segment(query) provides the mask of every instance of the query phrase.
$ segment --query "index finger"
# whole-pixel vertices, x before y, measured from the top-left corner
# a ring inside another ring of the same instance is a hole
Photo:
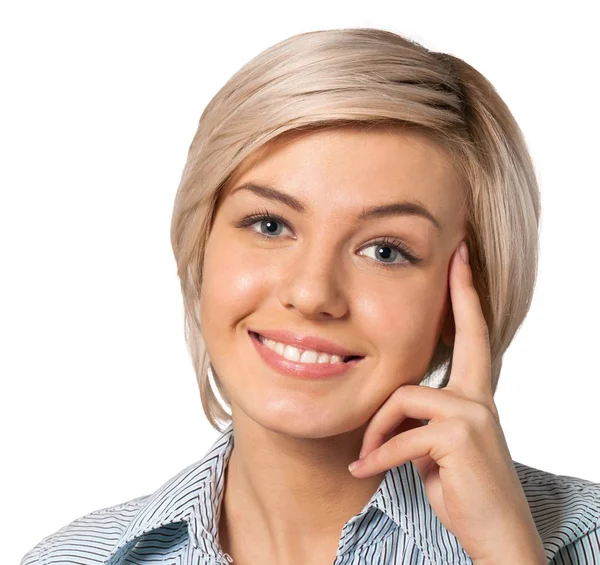
[[[464,393],[467,397],[484,402],[492,396],[491,373],[491,354],[489,342],[489,332],[483,313],[479,296],[473,284],[472,270],[468,262],[468,250],[466,264],[462,259],[459,252],[461,245],[468,249],[464,240],[455,251],[451,261],[450,274],[450,290],[455,328],[455,333],[451,375],[448,386],[458,389]]]

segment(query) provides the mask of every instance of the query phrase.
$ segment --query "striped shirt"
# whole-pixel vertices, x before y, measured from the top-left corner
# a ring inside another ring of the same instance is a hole
[[[42,540],[22,558],[21,565],[140,565],[144,564],[185,565],[228,565],[235,562],[219,545],[217,519],[224,490],[225,469],[234,443],[233,428],[231,423],[200,461],[185,468],[152,494],[133,499],[125,503],[92,512],[77,519]],[[471,560],[454,535],[441,524],[429,504],[419,475],[411,461],[387,471],[380,485],[362,511],[348,520],[342,529],[334,565],[392,565],[471,564]],[[550,563],[557,565],[570,564],[600,564],[600,485],[583,479],[552,474],[513,461]]]

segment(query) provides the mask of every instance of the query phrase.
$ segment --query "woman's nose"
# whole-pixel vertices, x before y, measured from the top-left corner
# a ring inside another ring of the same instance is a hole
[[[306,317],[325,317],[342,318],[348,310],[348,281],[344,271],[332,250],[324,251],[322,247],[318,250],[308,250],[295,255],[292,261],[281,266],[287,271],[283,274],[279,291],[279,298],[282,305],[287,308],[293,307]]]

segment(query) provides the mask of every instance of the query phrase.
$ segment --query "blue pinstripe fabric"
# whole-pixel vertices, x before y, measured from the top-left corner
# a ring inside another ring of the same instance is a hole
[[[214,444],[202,460],[187,467],[152,494],[82,516],[42,540],[22,558],[21,565],[140,565],[144,564],[181,565],[228,565],[234,561],[219,546],[217,517],[224,490],[225,469],[233,446],[233,429],[231,424]],[[472,562],[455,537],[439,521],[428,502],[417,469],[410,463],[388,470],[379,487],[362,511],[350,519],[342,529],[334,565],[393,565],[468,564]],[[583,565],[600,564],[600,484],[573,477],[555,475],[514,462],[550,563],[557,565],[574,564]]]

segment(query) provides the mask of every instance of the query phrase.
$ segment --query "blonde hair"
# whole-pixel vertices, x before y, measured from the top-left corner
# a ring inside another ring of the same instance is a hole
[[[522,133],[509,109],[490,82],[483,75],[461,59],[445,53],[432,52],[416,42],[387,30],[372,28],[351,28],[313,31],[292,36],[261,52],[235,73],[205,107],[192,142],[175,199],[171,228],[171,240],[183,297],[185,337],[198,381],[204,413],[215,430],[223,431],[232,420],[218,399],[210,380],[209,369],[216,389],[229,409],[231,404],[209,359],[201,334],[199,306],[204,250],[222,192],[240,164],[268,142],[287,132],[345,126],[360,127],[418,127],[440,143],[454,158],[454,163],[467,188],[467,240],[475,285],[481,301],[490,341],[492,365],[492,389],[496,392],[503,355],[528,312],[537,275],[540,198],[534,167]],[[439,387],[445,387],[451,374],[453,348],[440,339],[423,382],[440,369],[444,371]]]

